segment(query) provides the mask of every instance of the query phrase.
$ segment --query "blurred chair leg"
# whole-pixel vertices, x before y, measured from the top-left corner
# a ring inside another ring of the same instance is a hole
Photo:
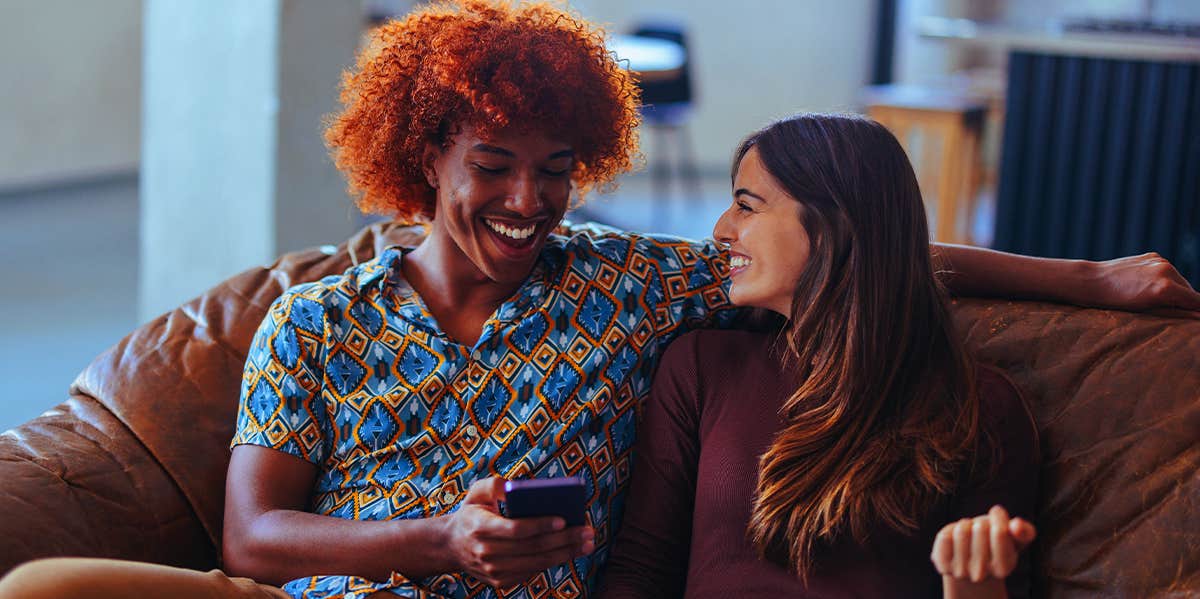
[[[696,164],[690,129],[684,124],[678,128],[679,144],[681,159],[681,177],[688,195],[686,199],[689,203],[699,201],[702,197],[702,188],[698,169]]]
[[[654,215],[652,219],[655,229],[663,229],[669,220],[669,214],[670,160],[668,149],[670,136],[669,127],[662,125],[650,125],[655,140],[654,145],[655,155],[650,166],[652,182],[654,209]]]
[[[967,128],[964,132],[964,140],[962,188],[957,192],[962,201],[958,211],[958,217],[955,224],[960,239],[965,243],[974,244],[978,241],[975,237],[973,223],[975,219],[978,206],[978,198],[982,181],[981,148],[982,135],[980,130],[976,128]]]
[[[963,187],[963,144],[961,130],[952,123],[940,127],[943,144],[941,150],[943,157],[936,200],[937,222],[935,240],[946,243],[964,243],[965,239],[960,239],[956,231],[958,200],[957,194]]]

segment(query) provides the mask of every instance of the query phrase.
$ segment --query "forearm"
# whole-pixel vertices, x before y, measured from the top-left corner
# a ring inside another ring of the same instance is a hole
[[[1094,301],[1097,264],[1089,261],[1042,258],[1007,253],[984,248],[957,245],[935,244],[931,247],[935,270],[941,282],[956,296],[1003,297],[1018,299],[1045,300],[1089,306]]]
[[[687,578],[699,454],[698,409],[691,384],[695,381],[694,346],[679,344],[669,349],[658,371],[634,452],[633,475],[623,522],[616,536],[602,586],[601,599],[626,599],[633,598],[659,599],[683,596]]]
[[[357,575],[373,580],[387,580],[394,570],[413,580],[436,574],[457,570],[446,550],[444,518],[379,521],[351,520],[291,510],[272,510],[258,515],[250,521],[240,539],[226,538],[223,550],[226,569],[232,574],[246,576],[265,583],[280,584],[294,579],[321,574]]]
[[[615,543],[614,551],[601,582],[599,597],[603,599],[659,599],[682,596],[686,579],[687,548],[671,542],[660,543],[658,539],[639,531],[628,535],[623,529],[631,524],[625,524]]]

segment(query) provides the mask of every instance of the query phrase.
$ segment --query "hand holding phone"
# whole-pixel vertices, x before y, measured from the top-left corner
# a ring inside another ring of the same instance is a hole
[[[446,535],[446,546],[454,570],[464,571],[487,584],[500,588],[520,583],[535,573],[594,551],[594,532],[590,527],[570,525],[568,520],[584,523],[584,487],[580,481],[535,484],[533,488],[552,489],[528,491],[521,488],[533,481],[511,481],[518,484],[507,492],[508,482],[498,478],[488,478],[474,481],[460,508],[444,516],[440,527]],[[541,508],[544,501],[557,501],[560,493],[577,494],[578,500],[567,497],[562,505],[554,504],[548,511]],[[506,500],[515,500],[513,507],[504,506],[504,514],[498,512],[498,504],[506,504]],[[542,517],[527,515],[540,511],[555,512]]]
[[[514,480],[505,482],[505,498],[500,509],[504,516],[513,519],[536,517],[556,516],[563,518],[568,527],[581,526],[585,524],[586,486],[580,477],[559,477],[557,478]]]

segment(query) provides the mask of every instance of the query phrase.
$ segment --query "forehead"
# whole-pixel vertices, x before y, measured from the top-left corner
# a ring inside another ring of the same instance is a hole
[[[484,133],[471,126],[464,126],[460,131],[450,137],[449,143],[463,151],[495,149],[503,149],[515,154],[549,155],[572,149],[571,145],[561,137],[537,130],[526,131],[510,128]]]
[[[734,181],[735,190],[741,188],[760,196],[764,199],[769,200],[779,197],[791,199],[791,197],[767,170],[761,159],[757,146],[750,148],[739,162]]]

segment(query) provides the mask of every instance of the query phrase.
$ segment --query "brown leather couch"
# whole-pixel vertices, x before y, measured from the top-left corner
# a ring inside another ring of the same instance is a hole
[[[252,336],[271,301],[289,286],[343,271],[351,264],[351,253],[363,261],[389,243],[417,240],[420,231],[381,224],[365,229],[331,254],[316,250],[287,254],[273,265],[240,274],[185,305],[141,327],[98,358],[74,381],[66,401],[41,417],[0,435],[0,574],[31,558],[60,555],[117,557],[205,569],[218,566],[225,476],[243,361]],[[1200,595],[1200,322],[1047,304],[969,299],[956,302],[953,317],[980,358],[1007,371],[1032,403],[1039,426],[1045,461],[1041,474],[1039,539],[1033,548],[1038,595],[1135,597]]]

